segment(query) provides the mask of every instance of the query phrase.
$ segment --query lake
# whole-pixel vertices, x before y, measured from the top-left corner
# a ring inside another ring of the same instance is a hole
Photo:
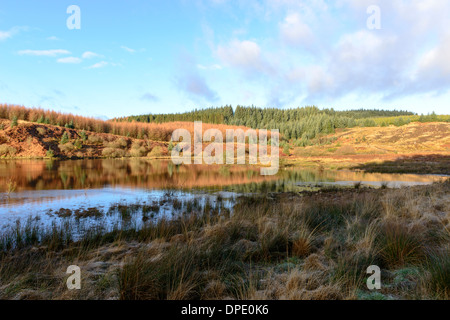
[[[446,179],[443,175],[384,174],[357,172],[346,170],[323,170],[307,168],[281,168],[276,176],[261,176],[258,167],[247,165],[175,165],[170,161],[139,159],[97,159],[60,161],[40,160],[0,160],[0,227],[10,226],[18,220],[33,217],[39,224],[49,224],[56,219],[69,216],[86,217],[87,225],[94,222],[111,225],[117,221],[117,217],[113,214],[119,212],[121,206],[140,204],[141,211],[127,221],[137,228],[141,222],[142,208],[158,208],[152,211],[156,217],[171,217],[185,210],[191,200],[197,199],[200,206],[208,205],[220,208],[230,209],[238,195],[255,193],[315,190],[325,186],[351,186],[358,182],[368,186],[378,187],[383,184],[389,187],[395,187],[428,184]],[[181,202],[177,211],[174,208],[174,199]],[[73,210],[73,214],[65,214],[65,209]],[[102,215],[91,214],[99,211]]]

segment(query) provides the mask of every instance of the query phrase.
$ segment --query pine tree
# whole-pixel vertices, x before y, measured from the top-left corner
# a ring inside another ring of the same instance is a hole
[[[12,118],[11,127],[12,128],[16,126],[18,126],[18,118],[19,117],[15,116]]]
[[[65,144],[69,142],[69,137],[67,131],[65,131],[62,137],[60,142],[61,144]]]

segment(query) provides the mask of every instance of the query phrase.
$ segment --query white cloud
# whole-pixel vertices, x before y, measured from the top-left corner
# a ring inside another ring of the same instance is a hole
[[[397,36],[381,36],[366,29],[352,33],[343,35],[337,44],[319,64],[305,66],[306,79],[308,95],[311,99],[336,98],[352,93],[369,93],[389,95],[394,91],[399,89],[398,85],[403,82],[404,72],[410,61],[407,56],[402,55],[396,48],[400,49],[402,44]]]
[[[48,37],[47,40],[52,41],[59,41],[60,39],[59,38],[55,36],[50,36],[52,37]]]
[[[122,49],[130,53],[135,53],[136,51],[135,49],[131,49],[131,48],[125,46],[121,46]]]
[[[102,61],[100,62],[95,64],[88,67],[86,68],[91,69],[95,69],[104,67],[108,65],[108,62]]]
[[[260,60],[261,56],[261,50],[258,44],[252,41],[242,41],[234,40],[226,46],[218,46],[217,52],[220,58],[226,62],[232,65],[239,66],[246,66],[252,64],[257,60]]]
[[[53,50],[22,50],[17,53],[20,55],[24,55],[39,56],[43,56],[54,57],[60,55],[70,54],[71,52],[67,50],[59,49],[55,49]]]
[[[437,73],[443,76],[450,76],[450,63],[449,59],[450,55],[450,36],[447,36],[439,45],[429,51],[422,56],[419,64],[418,73],[423,75],[429,73]]]
[[[280,31],[282,39],[289,45],[306,45],[311,43],[314,37],[314,36],[310,28],[306,23],[302,21],[301,16],[297,13],[294,13],[287,15],[283,23],[280,24]]]
[[[272,72],[272,69],[268,62],[263,59],[260,46],[256,42],[248,40],[241,41],[237,40],[233,40],[225,46],[218,46],[216,52],[217,56],[226,64],[240,69],[248,74],[252,75],[255,73],[268,73]]]
[[[0,41],[1,41],[12,38],[15,34],[19,33],[19,31],[28,29],[26,28],[28,27],[14,27],[7,31],[1,31],[0,29]]]
[[[64,57],[66,58],[61,58],[57,60],[58,63],[71,64],[77,64],[82,62],[82,59],[75,57]]]
[[[12,37],[12,32],[10,31],[0,31],[0,41],[5,40]]]
[[[340,0],[333,2],[302,0],[267,0],[263,2],[271,13],[270,19],[283,18],[278,22],[279,34],[278,39],[269,36],[258,40],[243,41],[233,40],[226,45],[218,46],[214,52],[225,64],[258,76],[255,81],[265,91],[269,102],[289,103],[289,99],[303,99],[307,103],[317,103],[333,101],[348,96],[374,97],[378,99],[396,99],[415,94],[441,94],[450,91],[450,36],[448,32],[450,28],[450,2],[438,0],[423,1],[419,0]],[[382,30],[370,30],[365,26],[368,16],[367,9],[371,5],[380,5]]]
[[[96,53],[88,51],[87,51],[83,53],[82,56],[83,59],[89,59],[97,57],[101,57],[103,56]]]
[[[426,35],[433,31],[441,32],[449,29],[450,25],[450,4],[448,1],[436,0],[399,0],[395,1],[389,0],[339,0],[339,4],[350,9],[352,14],[364,13],[368,6],[373,5],[379,5],[381,12],[382,25],[384,29],[393,28],[406,33],[409,31],[416,36],[421,35]],[[361,15],[362,18],[366,19],[368,15]]]
[[[402,92],[398,94],[426,93],[425,92],[443,93],[449,90],[450,86],[450,66],[449,62],[450,52],[450,33],[443,36],[438,44],[434,47],[421,55],[418,60],[417,64]]]
[[[215,64],[207,66],[200,64],[198,64],[197,67],[198,69],[205,70],[221,70],[222,68],[223,67],[217,64]]]

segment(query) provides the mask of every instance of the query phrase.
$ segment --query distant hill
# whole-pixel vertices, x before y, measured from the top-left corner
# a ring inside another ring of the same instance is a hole
[[[200,121],[207,123],[243,126],[258,129],[278,129],[286,140],[296,139],[305,144],[310,140],[322,134],[329,134],[340,128],[366,127],[387,126],[391,125],[402,126],[414,121],[427,122],[450,122],[450,116],[438,116],[434,114],[424,116],[420,116],[408,111],[398,111],[361,109],[348,111],[336,111],[332,109],[320,109],[315,106],[291,109],[245,107],[237,106],[235,110],[230,106],[225,107],[211,108],[176,114],[152,114],[112,119],[113,122],[126,122],[159,123],[178,121]]]
[[[379,117],[411,116],[416,114],[408,111],[396,111],[368,109],[363,109],[344,111],[336,111],[333,109],[320,109],[314,106],[291,109],[265,108],[247,107],[237,106],[235,112],[231,106],[220,107],[201,109],[196,109],[190,112],[167,114],[152,114],[132,116],[112,119],[115,121],[125,121],[154,122],[158,123],[180,121],[202,121],[206,123],[248,125],[255,121],[257,126],[268,122],[272,120],[279,122],[293,120],[298,120],[315,115],[326,115],[344,117],[356,119]]]

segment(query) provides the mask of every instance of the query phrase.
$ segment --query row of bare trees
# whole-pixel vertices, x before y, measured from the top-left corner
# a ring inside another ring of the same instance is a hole
[[[61,126],[78,130],[82,130],[100,133],[105,133],[118,135],[141,139],[148,139],[158,141],[169,141],[173,130],[172,125],[156,124],[151,124],[135,122],[114,122],[101,120],[90,117],[86,117],[49,110],[45,110],[40,108],[28,108],[23,106],[4,104],[0,104],[0,118],[12,120],[19,120],[52,125]]]

